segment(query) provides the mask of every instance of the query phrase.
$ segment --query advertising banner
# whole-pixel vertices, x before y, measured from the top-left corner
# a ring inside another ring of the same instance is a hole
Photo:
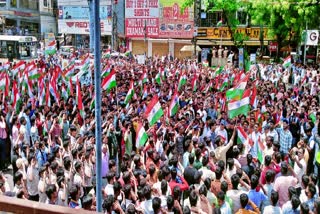
[[[89,34],[89,20],[81,19],[83,20],[70,20],[67,19],[63,20],[58,20],[58,29],[59,33],[72,34]],[[107,20],[101,20],[100,24],[101,28],[101,35],[111,35],[111,31],[112,27],[111,20],[110,22]]]
[[[307,30],[306,39],[306,45],[315,46],[319,45],[318,44],[319,35],[319,31],[317,30]]]
[[[242,70],[244,69],[244,49],[243,48],[239,48],[239,69]]]
[[[137,38],[141,37],[156,38],[159,36],[159,7],[158,0],[125,0],[125,26],[126,36],[130,38]]]
[[[126,35],[132,37],[139,38],[147,36],[148,37],[154,37],[152,38],[158,37],[159,33],[159,19],[157,18],[127,18],[126,21]]]
[[[231,34],[232,34],[229,28],[227,27],[209,27],[205,28],[198,28],[198,37],[201,37],[201,39],[216,39],[227,40],[231,39]],[[249,37],[249,40],[259,40],[260,38],[261,32],[260,34],[261,28],[257,27],[251,28],[238,27],[236,30],[237,33],[240,33]],[[268,28],[263,28],[263,35],[265,40],[269,39],[268,38]]]
[[[160,21],[159,38],[192,38],[194,33],[193,26],[193,21],[194,19],[193,14],[193,8],[186,8],[181,14],[181,7],[185,0],[159,0],[160,4]]]
[[[89,13],[89,7],[87,6],[59,6],[59,14],[58,18],[61,19],[89,19],[90,14]],[[110,19],[111,21],[112,17],[112,9],[111,5],[103,5],[105,6],[100,6],[100,19],[105,20]]]

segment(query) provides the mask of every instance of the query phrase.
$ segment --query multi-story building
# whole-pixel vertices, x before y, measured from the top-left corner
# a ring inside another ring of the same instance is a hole
[[[268,47],[269,42],[273,39],[268,38],[268,28],[264,26],[255,26],[250,22],[250,18],[245,9],[241,9],[236,12],[235,17],[238,23],[236,30],[232,32],[226,20],[231,17],[226,17],[222,10],[205,10],[204,6],[201,4],[201,0],[197,0],[198,2],[195,7],[195,21],[196,35],[193,41],[203,50],[200,59],[207,58],[210,63],[211,57],[216,58],[224,58],[226,63],[228,61],[227,57],[231,54],[235,54],[236,58],[240,55],[234,41],[236,39],[234,34],[242,35],[237,38],[241,38],[242,42],[241,46],[245,47],[247,53],[257,54],[261,53],[261,48]],[[276,51],[275,44],[274,42],[270,51]],[[218,60],[215,64],[219,64],[223,63]],[[209,4],[208,8],[212,8],[214,6]],[[203,52],[208,52],[204,55]],[[267,51],[267,48],[263,49]]]
[[[58,32],[64,35],[64,41],[66,45],[73,45],[78,47],[89,48],[90,28],[90,23],[89,16],[90,18],[89,1],[87,0],[58,0],[58,8],[59,12],[58,19]],[[103,44],[110,44],[111,39],[112,25],[112,9],[111,0],[100,0],[100,16],[101,34],[102,38],[101,40]]]
[[[56,6],[56,0],[0,0],[0,14],[2,27],[0,27],[2,34],[17,35],[35,35],[40,39],[46,33],[57,33],[56,11],[54,9]]]
[[[193,23],[193,7],[187,8],[181,13],[181,8],[185,0],[124,0],[125,14],[125,33],[128,50],[132,50],[133,54],[152,56],[159,56],[170,55],[173,57],[177,57],[182,58],[186,56],[192,56],[192,51],[182,52],[181,49],[186,45],[191,45],[191,40],[194,34]]]

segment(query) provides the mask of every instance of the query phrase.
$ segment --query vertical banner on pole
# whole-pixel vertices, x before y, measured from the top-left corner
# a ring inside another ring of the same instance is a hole
[[[239,69],[242,70],[244,69],[244,49],[243,48],[239,48]]]

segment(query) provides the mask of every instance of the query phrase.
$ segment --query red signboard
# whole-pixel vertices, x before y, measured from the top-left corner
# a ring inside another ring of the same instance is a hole
[[[276,52],[278,47],[278,43],[276,42],[269,42],[269,51],[272,52]]]
[[[157,38],[159,35],[159,5],[158,0],[126,0],[125,10],[126,10],[125,28],[126,36],[130,38]]]
[[[167,5],[162,7],[162,17],[160,17],[160,22],[159,37],[164,38],[192,38],[193,36],[193,19],[192,14],[189,13],[189,8],[186,8],[183,13],[181,13],[181,9],[178,3],[173,3],[169,6]],[[163,2],[160,0],[160,6]]]
[[[128,37],[141,38],[145,37],[152,38],[157,38],[159,35],[159,19],[157,18],[127,18],[125,22],[126,30],[126,36]]]

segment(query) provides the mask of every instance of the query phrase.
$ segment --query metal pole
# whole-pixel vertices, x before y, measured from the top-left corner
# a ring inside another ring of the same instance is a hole
[[[94,7],[93,3],[94,5],[94,0],[88,0],[89,10],[89,32],[90,36],[89,41],[90,39],[89,43],[90,53],[93,53],[94,45],[94,12],[93,7]]]
[[[111,0],[111,5],[112,17],[112,21],[111,26],[112,24],[112,28],[111,32],[112,30],[111,39],[111,50],[114,50],[114,38],[115,40],[114,33],[114,8],[115,10],[114,2],[115,1]]]
[[[102,162],[101,164],[102,158],[101,141],[102,141],[101,118],[101,77],[100,66],[101,66],[100,62],[101,58],[100,53],[100,38],[101,34],[100,29],[100,21],[99,10],[100,0],[93,0],[94,4],[93,8],[94,20],[94,67],[95,73],[94,77],[95,85],[94,84],[95,90],[95,120],[96,124],[95,126],[96,160],[96,202],[96,211],[101,213],[102,209],[102,177],[101,172]]]
[[[304,38],[304,62],[303,60],[304,64],[305,66],[306,64],[306,50],[307,36],[308,35],[307,32],[307,20],[306,23],[306,28]]]

